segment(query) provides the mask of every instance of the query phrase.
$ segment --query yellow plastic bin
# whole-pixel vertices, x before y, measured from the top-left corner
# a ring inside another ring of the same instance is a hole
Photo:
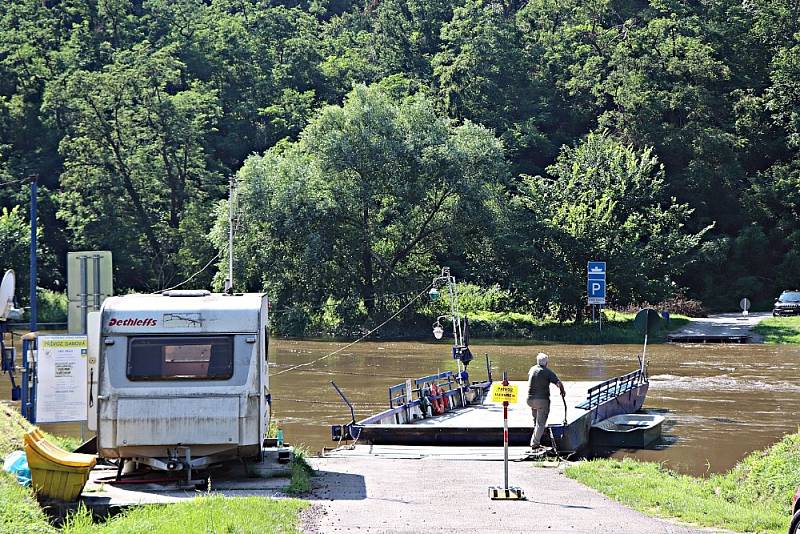
[[[74,501],[79,497],[88,479],[89,473],[96,464],[96,457],[92,455],[67,452],[47,441],[37,428],[24,435],[24,447],[31,472],[32,486],[37,494],[59,500],[66,501]]]

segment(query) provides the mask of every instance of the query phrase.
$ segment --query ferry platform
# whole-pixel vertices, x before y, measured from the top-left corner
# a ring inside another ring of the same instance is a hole
[[[486,446],[502,444],[503,428],[503,403],[494,403],[488,397],[481,403],[458,407],[441,415],[425,417],[408,416],[409,409],[393,408],[354,424],[350,432],[358,435],[358,443],[380,445],[477,445]],[[578,381],[564,382],[566,407],[560,396],[555,390],[551,392],[551,406],[547,423],[548,429],[542,439],[543,444],[551,445],[550,434],[555,438],[555,448],[562,452],[577,452],[588,448],[591,424],[615,415],[634,412],[641,408],[649,385],[638,371],[602,382]],[[519,392],[517,402],[508,405],[509,444],[513,446],[528,446],[533,430],[533,421],[531,411],[526,402],[527,382],[515,380]]]

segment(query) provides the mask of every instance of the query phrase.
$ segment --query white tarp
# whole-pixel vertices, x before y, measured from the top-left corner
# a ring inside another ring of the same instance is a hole
[[[36,398],[36,423],[47,423],[73,421],[85,421],[87,416],[87,336],[39,336],[37,340],[37,376],[38,380]]]

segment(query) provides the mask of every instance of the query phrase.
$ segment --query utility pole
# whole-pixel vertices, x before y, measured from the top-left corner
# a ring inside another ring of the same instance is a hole
[[[233,227],[234,199],[234,192],[235,184],[233,175],[231,175],[229,182],[229,197],[228,224],[229,228],[228,245],[228,274],[225,286],[225,293],[232,293],[234,285],[233,276],[233,243],[234,231]]]
[[[37,296],[36,292],[37,284],[37,203],[38,175],[33,174],[29,178],[31,185],[30,212],[30,226],[31,230],[30,245],[30,330],[32,332],[37,331]]]

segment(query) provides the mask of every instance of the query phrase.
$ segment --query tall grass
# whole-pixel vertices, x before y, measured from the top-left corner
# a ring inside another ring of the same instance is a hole
[[[309,464],[307,460],[307,452],[301,448],[295,448],[291,464],[291,482],[284,490],[287,494],[296,496],[308,493],[311,489],[311,478],[314,474],[314,470]]]
[[[567,468],[567,475],[633,508],[652,515],[679,519],[700,525],[730,529],[741,532],[785,533],[789,523],[791,498],[795,489],[800,485],[800,434],[791,434],[767,450],[752,453],[728,472],[706,478],[699,478],[675,473],[658,464],[631,460],[598,460],[577,463]]]
[[[300,532],[298,525],[298,512],[308,506],[307,502],[294,499],[273,499],[254,496],[250,497],[228,498],[220,496],[203,496],[171,505],[151,505],[134,508],[101,524],[95,524],[89,512],[84,507],[68,519],[61,531],[64,534],[205,534],[213,533],[252,534],[274,533],[279,534],[294,534]]]
[[[0,533],[7,534],[53,534],[57,531],[48,523],[47,518],[37,502],[30,488],[20,486],[13,475],[5,472],[0,472]]]
[[[55,529],[49,524],[45,515],[39,506],[31,489],[20,486],[17,482],[15,477],[5,472],[0,472],[0,533],[41,534],[55,533]],[[23,450],[22,435],[33,427],[15,410],[7,405],[0,404],[0,461],[4,460],[7,455],[16,450]]]
[[[762,321],[754,328],[755,333],[763,336],[766,343],[793,344],[800,344],[800,317],[784,317],[780,318],[769,318]]]

